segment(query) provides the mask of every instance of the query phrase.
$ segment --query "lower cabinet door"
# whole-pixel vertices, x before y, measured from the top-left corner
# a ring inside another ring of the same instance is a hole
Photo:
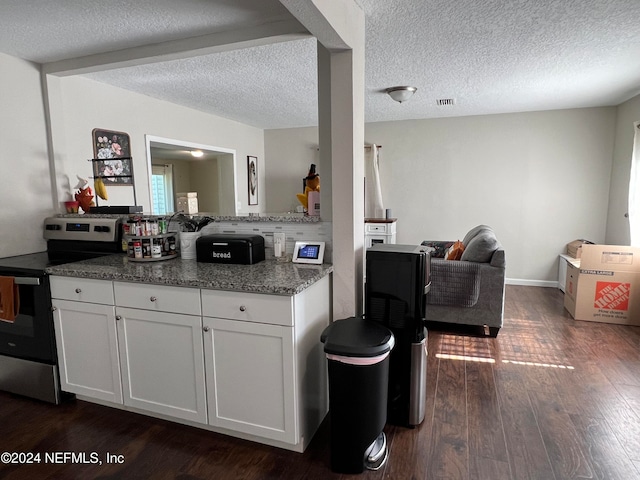
[[[293,327],[281,326],[204,317],[203,320],[209,420],[210,425],[293,444],[298,443],[298,428],[296,420],[296,395],[294,373]]]
[[[118,321],[118,340],[120,352],[124,399],[125,405],[196,422],[207,423],[207,419],[201,317],[128,308],[117,307]]]
[[[63,391],[69,392],[93,398],[123,404],[115,315],[113,306],[54,299],[52,301],[61,387]]]

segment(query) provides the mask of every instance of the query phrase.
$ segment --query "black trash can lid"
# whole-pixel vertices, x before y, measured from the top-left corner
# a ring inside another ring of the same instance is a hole
[[[395,341],[393,334],[389,329],[378,323],[358,317],[351,317],[346,319],[336,321],[326,327],[321,336],[321,340],[324,344],[325,353],[343,356],[362,357],[374,357],[388,352],[393,348]]]

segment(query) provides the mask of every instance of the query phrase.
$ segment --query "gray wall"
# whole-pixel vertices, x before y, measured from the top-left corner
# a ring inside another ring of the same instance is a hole
[[[0,226],[0,257],[45,251],[46,245],[42,237],[44,218],[53,213],[52,187],[50,179],[43,97],[41,93],[39,68],[33,64],[0,53]]]
[[[416,244],[425,239],[461,239],[469,229],[478,224],[491,224],[507,252],[507,275],[512,283],[551,285],[557,280],[557,258],[569,241],[582,237],[604,243],[615,132],[616,107],[539,112],[365,124],[365,142],[382,145],[380,160],[383,200],[398,219],[398,243]],[[313,128],[265,131],[265,153],[269,179],[277,177],[280,187],[267,193],[268,211],[290,210],[294,193],[299,189],[299,177],[316,157],[317,132]]]

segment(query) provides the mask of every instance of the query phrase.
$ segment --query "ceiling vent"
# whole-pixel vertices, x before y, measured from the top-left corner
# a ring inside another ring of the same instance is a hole
[[[436,100],[436,104],[439,106],[451,106],[455,105],[455,99],[451,98],[445,98],[443,99],[438,99]]]

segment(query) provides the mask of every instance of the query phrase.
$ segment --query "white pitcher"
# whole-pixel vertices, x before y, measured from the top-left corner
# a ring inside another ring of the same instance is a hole
[[[201,230],[196,232],[180,232],[179,239],[180,237],[180,250],[181,258],[186,259],[196,259],[196,241],[202,234]]]

